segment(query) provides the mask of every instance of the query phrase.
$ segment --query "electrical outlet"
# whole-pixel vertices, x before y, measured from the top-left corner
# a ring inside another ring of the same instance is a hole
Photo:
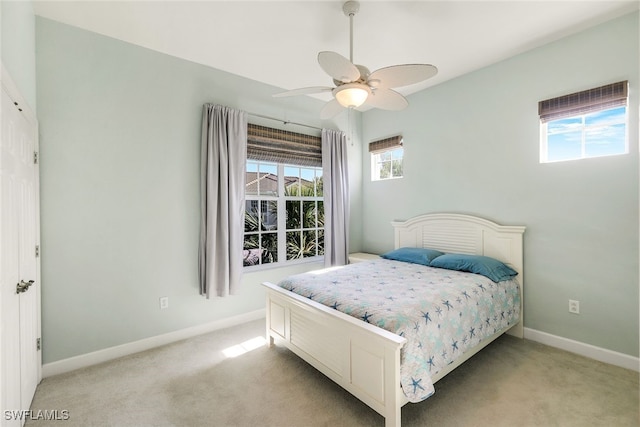
[[[569,300],[569,312],[575,314],[579,314],[579,301],[575,300]]]
[[[164,296],[166,297],[160,297],[159,301],[160,303],[160,309],[164,309],[168,308],[169,304],[169,300],[168,297]]]

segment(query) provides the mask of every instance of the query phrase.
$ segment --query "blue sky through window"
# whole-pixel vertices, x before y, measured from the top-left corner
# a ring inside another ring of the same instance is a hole
[[[627,153],[626,132],[626,107],[618,107],[579,116],[550,121],[546,128],[547,156],[546,161],[550,162]]]

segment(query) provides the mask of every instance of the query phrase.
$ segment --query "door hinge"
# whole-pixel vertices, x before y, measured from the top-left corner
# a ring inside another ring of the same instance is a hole
[[[40,256],[40,250],[39,245],[36,245],[35,248],[35,256],[36,258]]]
[[[34,164],[38,164],[39,160],[39,155],[37,151],[34,151],[34,155],[33,160],[34,158]]]
[[[36,342],[37,350],[41,350],[41,338],[37,338]]]

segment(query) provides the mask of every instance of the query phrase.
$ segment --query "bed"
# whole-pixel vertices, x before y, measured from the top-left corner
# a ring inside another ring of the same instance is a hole
[[[383,416],[387,427],[401,426],[401,407],[410,401],[419,401],[433,393],[427,386],[436,382],[505,332],[523,338],[522,312],[523,308],[523,226],[505,226],[474,216],[458,214],[438,213],[421,215],[406,221],[394,221],[395,248],[430,248],[449,254],[479,255],[499,260],[517,273],[516,280],[510,282],[520,297],[513,298],[515,319],[491,328],[478,340],[470,340],[469,345],[462,352],[462,341],[452,341],[440,368],[423,383],[407,374],[407,360],[412,359],[408,350],[416,346],[407,329],[400,329],[395,333],[376,325],[368,315],[354,317],[334,307],[320,297],[306,294],[286,280],[280,283],[290,289],[268,282],[263,283],[266,289],[266,332],[269,346],[282,344]],[[307,277],[310,281],[317,280],[309,276],[333,278],[346,275],[363,276],[368,269],[373,274],[388,274],[388,268],[400,268],[398,276],[422,275],[425,271],[442,270],[396,261],[381,260],[364,262],[343,267],[312,272]],[[426,325],[438,315],[425,309],[423,313]],[[455,300],[440,300],[440,306],[446,311]],[[446,275],[455,283],[457,271]],[[477,284],[483,292],[492,282],[487,285]],[[413,388],[417,395],[407,391]],[[457,353],[453,358],[448,352]]]

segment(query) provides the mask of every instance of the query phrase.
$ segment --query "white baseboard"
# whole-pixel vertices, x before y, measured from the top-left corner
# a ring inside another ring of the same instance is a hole
[[[42,375],[44,378],[72,371],[81,368],[101,363],[121,357],[193,337],[217,330],[237,325],[262,318],[266,317],[266,309],[261,309],[255,311],[176,331],[97,351],[49,363],[42,365]]]
[[[266,314],[264,308],[255,311],[184,329],[97,351],[42,365],[42,374],[44,378],[72,371],[81,368],[97,364],[125,356],[200,335],[217,330],[264,318]],[[617,366],[636,371],[640,371],[640,359],[629,355],[609,350],[525,327],[524,332],[524,338]]]
[[[580,342],[525,327],[524,330],[524,338],[574,353],[617,366],[636,371],[640,371],[640,359],[636,357]]]

